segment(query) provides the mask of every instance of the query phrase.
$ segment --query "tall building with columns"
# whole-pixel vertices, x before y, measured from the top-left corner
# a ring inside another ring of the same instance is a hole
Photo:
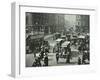
[[[29,28],[30,26],[34,33],[34,31],[40,32],[44,32],[44,34],[48,34],[58,32],[60,32],[64,30],[64,15],[60,14],[46,13],[26,13],[26,28],[30,29]]]

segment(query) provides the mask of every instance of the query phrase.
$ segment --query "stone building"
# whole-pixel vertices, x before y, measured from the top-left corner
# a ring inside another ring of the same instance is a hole
[[[60,32],[64,30],[64,15],[58,14],[44,13],[26,13],[26,31],[27,29],[34,32],[37,32],[38,34],[42,32],[43,33],[45,34],[43,35],[47,34],[51,34],[56,32]]]
[[[89,15],[76,15],[76,32],[85,33],[89,33],[89,25],[90,27],[89,22]]]

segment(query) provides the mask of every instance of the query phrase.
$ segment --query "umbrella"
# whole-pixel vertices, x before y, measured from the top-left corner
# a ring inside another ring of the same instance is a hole
[[[56,32],[55,34],[61,34],[57,32]]]
[[[69,41],[65,41],[62,45],[62,47],[67,47],[67,45],[71,42]]]
[[[86,37],[84,36],[80,35],[82,36],[78,36],[78,38],[83,39]]]
[[[64,39],[58,39],[55,41],[59,42],[63,40]]]
[[[73,49],[70,50],[73,52],[78,52],[78,50],[73,48]]]
[[[62,36],[60,37],[67,37],[64,35]]]

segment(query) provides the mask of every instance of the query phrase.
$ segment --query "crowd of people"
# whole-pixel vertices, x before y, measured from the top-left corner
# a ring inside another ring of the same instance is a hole
[[[48,59],[49,47],[45,44],[43,45],[41,45],[41,49],[39,53],[39,56],[35,56],[35,60],[32,65],[33,67],[44,66],[48,66]]]
[[[69,40],[62,41],[59,43],[57,43],[56,48],[56,50],[54,47],[53,53],[55,54],[56,62],[58,65],[59,63],[59,59],[62,58],[66,59],[66,63],[70,64],[71,62],[72,57],[73,59],[73,53],[71,47],[74,45],[76,49],[77,46],[78,54],[77,64],[81,65],[79,64],[89,64],[90,58],[89,54],[90,56],[89,47],[89,36],[87,37],[86,35],[85,38],[78,39],[77,37],[74,41],[71,39],[67,39]],[[40,40],[36,40],[36,42],[34,41],[33,43],[35,44],[29,43],[31,44],[28,44],[30,49],[27,49],[32,51],[30,52],[34,54],[34,58],[32,66],[34,67],[45,66],[49,66],[49,60],[48,56],[49,58],[48,54],[50,53],[50,47],[48,41],[43,40],[39,39]],[[70,43],[64,47],[62,47],[62,45],[65,41],[69,41]],[[37,53],[39,53],[39,56],[36,56]],[[81,55],[82,55],[82,58],[78,56]],[[27,53],[29,53],[28,51]]]
[[[70,63],[71,53],[71,48],[69,43],[66,47],[62,48],[63,47],[58,48],[58,50],[56,52],[56,59],[58,65],[59,59],[60,58],[65,58],[66,59],[66,63]]]
[[[77,53],[78,55],[77,64],[81,65],[79,64],[89,64],[90,58],[89,45],[89,35],[87,38],[87,34],[84,38],[78,39],[78,37],[76,41],[76,38],[74,42],[73,40],[73,43],[71,39],[69,39],[70,42],[66,47],[62,48],[60,44],[60,46],[57,45],[58,49],[57,47],[56,54],[56,58],[57,64],[59,62],[59,58],[63,57],[64,58],[66,59],[66,63],[70,63],[70,61],[73,57],[73,52],[71,48],[71,46],[73,46],[74,45],[77,50],[78,52]],[[82,57],[80,57],[81,54]],[[77,47],[78,48],[76,48],[76,47]]]

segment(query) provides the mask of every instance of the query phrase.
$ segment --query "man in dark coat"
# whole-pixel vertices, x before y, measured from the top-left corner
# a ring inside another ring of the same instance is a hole
[[[66,63],[70,63],[70,61],[71,55],[69,54],[68,53]]]
[[[79,56],[78,60],[78,64],[81,65],[81,58]]]
[[[45,54],[44,61],[44,66],[48,66],[48,56],[49,55]]]
[[[40,54],[41,55],[40,58],[42,59],[44,56],[44,50],[42,48]]]
[[[59,57],[59,53],[57,51],[56,56],[56,61],[58,65]]]

